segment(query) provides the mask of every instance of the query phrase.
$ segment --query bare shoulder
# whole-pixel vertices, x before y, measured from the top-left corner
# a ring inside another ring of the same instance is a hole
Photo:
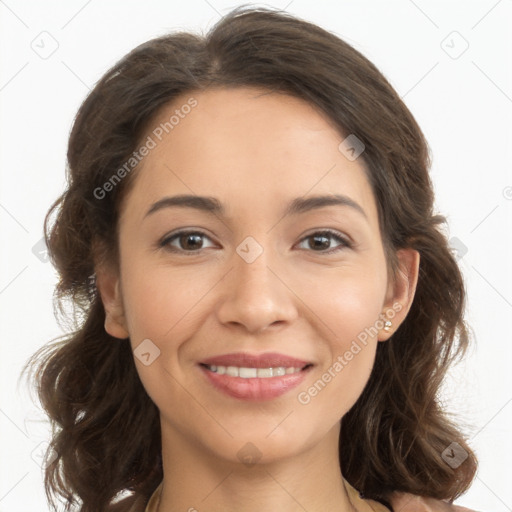
[[[449,503],[445,501],[432,498],[419,496],[407,493],[402,493],[396,492],[391,495],[390,500],[394,512],[477,512],[475,510]]]

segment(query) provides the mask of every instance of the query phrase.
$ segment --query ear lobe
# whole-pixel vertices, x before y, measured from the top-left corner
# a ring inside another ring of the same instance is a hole
[[[100,295],[105,311],[105,330],[112,336],[121,339],[125,339],[129,337],[127,329],[119,277],[113,272],[102,269],[97,269],[96,274],[96,285]]]
[[[419,273],[420,255],[417,250],[410,248],[405,248],[397,251],[397,255],[399,264],[399,268],[394,282],[389,285],[388,294],[384,308],[384,313],[393,310],[393,316],[388,315],[388,319],[393,323],[389,331],[382,331],[379,337],[379,341],[386,341],[395,332],[406,317],[409,311],[414,299]]]

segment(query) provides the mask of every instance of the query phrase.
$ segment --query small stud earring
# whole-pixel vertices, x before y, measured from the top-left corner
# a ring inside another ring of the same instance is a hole
[[[392,322],[388,320],[385,323],[384,327],[384,331],[389,332],[391,330]]]

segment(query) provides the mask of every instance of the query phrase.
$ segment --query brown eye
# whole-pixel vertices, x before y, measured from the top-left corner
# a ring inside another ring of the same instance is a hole
[[[169,237],[164,238],[159,245],[168,249],[173,252],[186,252],[191,253],[198,252],[204,248],[204,239],[210,239],[207,235],[199,231],[180,231]]]
[[[303,238],[301,242],[307,241],[307,249],[313,250],[315,252],[321,252],[330,253],[338,251],[344,248],[350,248],[351,246],[350,242],[341,236],[336,232],[328,230],[324,230],[313,233]],[[331,244],[333,240],[339,242],[338,246],[332,247]]]

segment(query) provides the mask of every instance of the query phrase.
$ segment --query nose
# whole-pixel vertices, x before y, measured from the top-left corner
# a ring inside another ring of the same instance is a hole
[[[233,267],[223,281],[222,297],[217,312],[218,318],[221,323],[228,326],[235,326],[253,334],[267,330],[273,326],[283,326],[293,321],[298,316],[293,290],[286,284],[287,279],[283,272],[275,269],[279,267],[275,263],[270,266],[267,256],[267,250],[263,252],[253,263],[248,263],[235,253],[233,259]]]

